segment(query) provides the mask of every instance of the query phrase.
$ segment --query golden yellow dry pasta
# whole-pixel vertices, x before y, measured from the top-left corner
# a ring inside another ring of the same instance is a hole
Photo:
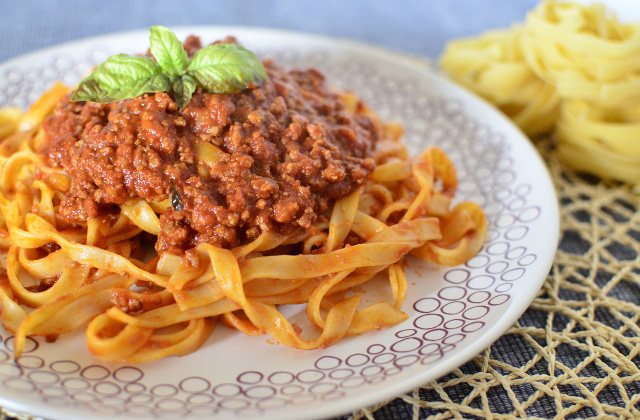
[[[603,5],[598,3],[587,6],[570,2],[545,1],[527,15],[522,38],[522,48],[529,65],[538,76],[555,86],[560,96],[567,99],[582,99],[604,107],[617,107],[630,106],[640,103],[640,24],[621,24],[612,13],[608,13]]]
[[[476,38],[457,40],[450,42],[440,60],[440,64],[444,71],[457,82],[482,96],[494,104],[515,122],[527,135],[531,136],[550,131],[557,117],[560,100],[554,87],[536,76],[525,59],[520,46],[522,27],[516,26],[511,29],[490,31]]]
[[[640,184],[640,34],[640,24],[623,24],[601,4],[584,5],[570,2],[544,1],[528,14],[524,26],[515,26],[511,29],[489,32],[477,38],[450,42],[441,60],[442,67],[456,80],[494,103],[528,134],[533,135],[554,128],[558,145],[558,153],[563,162],[577,170],[595,174],[603,178],[623,181],[636,186]]]
[[[567,100],[563,102],[561,116],[557,124],[558,152],[561,159],[566,163],[579,170],[593,173],[606,179],[617,179],[640,188],[640,106],[626,109],[611,109],[598,107],[582,100]]]

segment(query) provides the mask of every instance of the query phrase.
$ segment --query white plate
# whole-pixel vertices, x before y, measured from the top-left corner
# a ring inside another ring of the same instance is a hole
[[[439,268],[412,259],[407,271],[410,287],[404,309],[411,319],[397,326],[342,340],[327,350],[303,351],[272,344],[268,337],[250,337],[219,327],[208,342],[194,354],[136,366],[104,364],[87,351],[81,331],[63,337],[53,344],[30,339],[25,355],[17,362],[12,358],[12,334],[0,329],[0,406],[54,419],[175,418],[298,419],[331,417],[386,400],[449,373],[491,344],[520,316],[538,292],[552,264],[558,237],[557,201],[548,172],[529,140],[495,109],[408,57],[353,42],[272,30],[231,27],[192,27],[175,30],[179,37],[198,33],[206,43],[232,34],[262,57],[272,57],[285,66],[317,67],[327,75],[330,84],[355,91],[385,119],[399,121],[406,129],[405,139],[413,154],[428,145],[440,145],[456,163],[460,179],[458,199],[475,201],[483,206],[490,222],[488,239],[480,254],[461,267]],[[20,57],[0,66],[0,107],[12,104],[26,107],[57,79],[72,85],[109,54],[144,52],[148,45],[148,30],[92,38],[58,46]],[[294,308],[291,317],[300,315]]]

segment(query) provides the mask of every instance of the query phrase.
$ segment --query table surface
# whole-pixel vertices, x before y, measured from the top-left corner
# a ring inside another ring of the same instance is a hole
[[[496,343],[471,361],[445,377],[378,407],[364,408],[341,418],[391,419],[514,417],[566,418],[601,417],[639,418],[640,392],[640,347],[638,322],[640,305],[640,233],[639,198],[626,187],[581,177],[568,171],[557,162],[552,145],[541,141],[539,148],[551,171],[561,203],[562,238],[554,266],[540,294],[520,320]],[[19,1],[1,0],[0,33],[0,62],[42,48],[95,35],[144,28],[158,24],[171,27],[186,25],[238,25],[287,29],[357,40],[435,60],[450,39],[477,34],[490,28],[505,27],[524,19],[527,10],[535,6],[537,0],[409,0],[397,1],[351,0],[299,1],[295,0],[153,1],[112,0],[104,2],[23,0]],[[611,0],[618,7],[632,6],[624,20],[638,16],[640,2]]]

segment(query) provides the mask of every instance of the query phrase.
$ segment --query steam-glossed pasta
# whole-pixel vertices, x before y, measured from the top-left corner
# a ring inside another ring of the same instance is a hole
[[[457,265],[472,257],[481,248],[488,224],[480,207],[472,203],[450,204],[458,184],[454,166],[442,150],[430,147],[410,159],[401,141],[402,129],[396,124],[383,122],[353,94],[332,91],[318,70],[285,70],[266,60],[267,80],[235,94],[208,93],[198,86],[186,107],[178,106],[171,92],[156,92],[105,104],[69,101],[69,89],[57,84],[23,116],[12,119],[22,129],[3,137],[1,146],[0,203],[3,218],[0,247],[7,255],[6,273],[0,287],[2,325],[16,334],[16,356],[21,354],[26,336],[57,336],[86,325],[87,346],[94,355],[110,362],[142,362],[195,351],[207,340],[217,321],[250,335],[268,334],[285,345],[303,349],[324,348],[345,337],[401,322],[408,317],[400,308],[408,290],[402,262],[408,253],[441,265]],[[365,305],[355,289],[380,272],[388,277],[394,299]],[[319,332],[309,340],[280,313],[279,306],[305,303],[307,316]],[[192,53],[199,49],[199,40],[191,37],[184,48]]]

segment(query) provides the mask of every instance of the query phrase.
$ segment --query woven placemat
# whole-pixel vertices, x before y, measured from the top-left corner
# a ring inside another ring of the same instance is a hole
[[[472,360],[441,379],[393,400],[343,416],[341,420],[377,419],[429,419],[588,418],[640,418],[640,211],[640,196],[632,193],[628,187],[580,176],[565,169],[558,161],[551,140],[545,140],[537,144],[547,163],[557,190],[560,208],[561,241],[552,269],[540,292],[522,317],[494,344]],[[0,410],[0,420],[17,418],[24,420],[33,418]]]
[[[565,169],[557,159],[552,140],[538,142],[538,147],[548,165],[557,190],[560,209],[561,239],[552,269],[538,295],[524,314],[499,340],[481,354],[443,378],[396,399],[378,406],[360,410],[341,419],[443,419],[576,418],[640,418],[640,211],[640,195],[634,195],[628,187],[582,176]]]

